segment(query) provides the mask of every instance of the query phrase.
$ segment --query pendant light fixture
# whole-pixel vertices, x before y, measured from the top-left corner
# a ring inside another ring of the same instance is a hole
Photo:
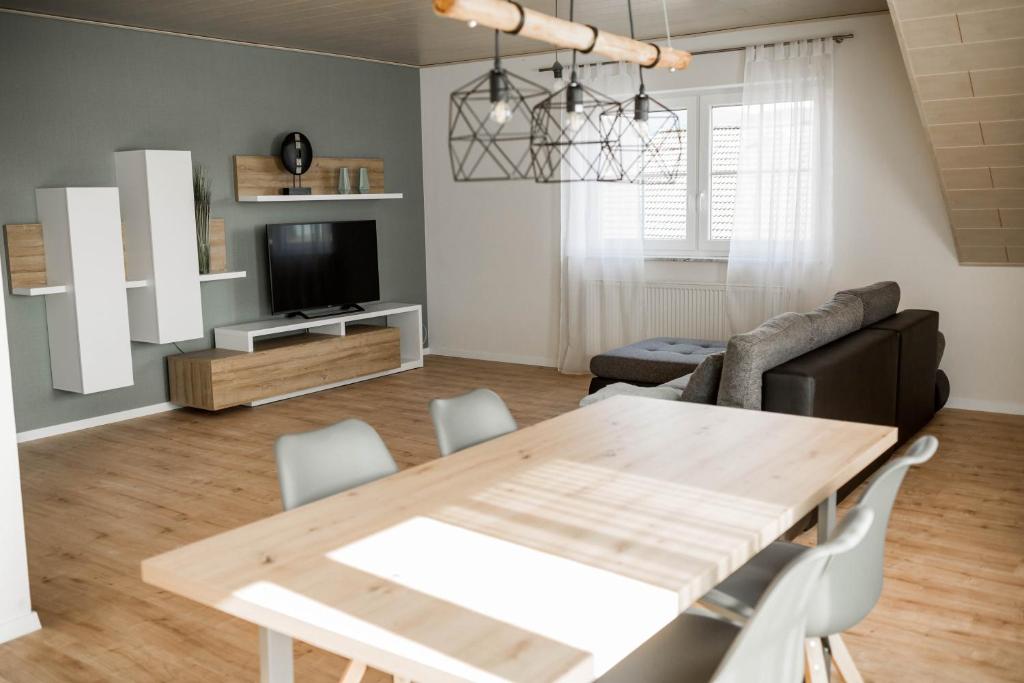
[[[566,86],[543,99],[533,108],[530,145],[532,160],[532,175],[537,182],[546,183],[592,181],[618,181],[623,179],[619,142],[616,124],[621,106],[614,100],[582,84],[577,73],[577,51],[573,49],[570,79]],[[570,0],[570,21],[574,20],[574,0]],[[597,28],[592,28],[595,43],[598,35]]]
[[[558,58],[558,51],[556,47],[555,54],[555,60],[550,69],[554,77],[554,79],[551,90],[555,92],[562,90],[565,86],[564,73],[564,67],[560,62]],[[558,18],[558,0],[555,0],[554,7],[554,16]]]
[[[646,184],[672,184],[685,169],[686,130],[682,119],[673,111],[646,93],[644,78],[645,66],[638,67],[639,87],[637,94],[630,100],[620,103],[615,113],[615,133],[619,136],[623,177],[628,182]],[[632,0],[627,0],[631,38],[635,37]]]
[[[450,97],[449,116],[449,154],[454,181],[506,180],[532,179],[532,160],[530,146],[531,106],[549,94],[549,90],[540,85],[507,71],[501,64],[500,54],[499,31],[494,32],[495,57],[492,69],[452,93]]]

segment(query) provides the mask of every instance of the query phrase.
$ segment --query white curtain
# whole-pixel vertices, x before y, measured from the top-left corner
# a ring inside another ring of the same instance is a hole
[[[563,182],[561,208],[561,295],[558,368],[562,373],[588,373],[591,356],[642,339],[645,319],[644,304],[644,272],[641,195],[639,186],[621,182],[588,182]],[[614,64],[598,68],[588,67],[579,74],[581,83],[619,102],[636,93],[638,88],[636,67]],[[575,168],[586,168],[587,159],[573,158]],[[584,155],[594,151],[591,147],[584,151],[570,151],[569,154]]]
[[[735,221],[727,272],[727,308],[733,333],[748,331],[779,312],[808,310],[824,301],[833,256],[832,153],[833,127],[833,42],[829,38],[747,48],[746,55]]]

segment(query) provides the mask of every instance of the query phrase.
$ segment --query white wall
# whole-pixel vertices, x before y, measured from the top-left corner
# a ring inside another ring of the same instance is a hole
[[[935,170],[888,13],[810,22],[676,39],[675,46],[695,50],[852,32],[856,37],[837,46],[835,84],[835,220],[837,247],[832,289],[857,286],[884,279],[898,280],[903,290],[902,307],[938,309],[948,344],[942,366],[951,377],[954,406],[1024,414],[1024,268],[959,266],[957,262]],[[552,364],[556,356],[558,320],[558,190],[529,183],[453,183],[447,157],[447,95],[488,67],[478,63],[422,69],[421,78],[429,327],[432,349],[439,353]],[[649,90],[701,88],[737,84],[742,81],[743,53],[697,56],[685,72],[648,71]],[[725,269],[709,264],[651,263],[648,272],[656,279],[687,281],[723,280]],[[528,78],[550,78],[531,69],[552,62],[549,57],[505,60],[507,67]]]
[[[4,300],[0,295],[0,644],[40,628],[38,617],[31,609],[20,482],[20,473],[14,416],[12,386]]]

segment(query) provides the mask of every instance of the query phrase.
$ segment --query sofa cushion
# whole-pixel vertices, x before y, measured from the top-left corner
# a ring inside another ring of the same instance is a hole
[[[645,340],[609,351],[592,358],[590,365],[591,372],[597,376],[631,382],[640,382],[658,384],[670,381],[692,372],[710,354],[725,351],[725,342],[663,337]]]
[[[715,404],[717,400],[724,361],[724,353],[720,352],[708,356],[689,377],[691,377],[682,391],[680,400],[693,403]]]
[[[865,327],[878,322],[896,313],[901,295],[898,283],[891,281],[885,281],[855,289],[844,290],[839,294],[850,294],[857,297],[862,302],[864,309],[861,327]]]
[[[617,383],[605,387],[592,394],[584,397],[579,404],[581,408],[615,396],[628,395],[669,400],[679,400],[681,390],[668,386],[648,387],[640,387],[626,383]]]
[[[718,405],[761,410],[762,380],[764,372],[796,357],[859,329],[862,323],[864,307],[861,299],[853,294],[839,293],[830,301],[809,313],[783,313],[767,321],[753,331],[733,336],[728,342],[717,401]]]
[[[685,390],[694,374],[693,372],[660,385],[659,386],[676,388],[681,391]]]

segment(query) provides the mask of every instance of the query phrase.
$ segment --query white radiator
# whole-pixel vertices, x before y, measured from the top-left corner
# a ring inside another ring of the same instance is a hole
[[[726,309],[726,286],[722,283],[649,282],[644,286],[646,319],[643,337],[681,337],[694,339],[727,340],[731,335]],[[622,300],[629,295],[619,292],[615,282],[588,281],[586,285],[585,305],[588,309],[586,318],[592,327],[589,332],[590,338],[601,341],[598,345],[609,348],[631,342],[626,339],[611,339],[601,336],[601,329],[617,329],[621,326],[616,315],[627,302]],[[755,310],[765,309],[766,303],[757,299],[763,290],[753,287],[736,287],[733,295],[741,298],[749,292],[751,307]],[[775,298],[766,306],[769,311],[784,311],[782,289],[775,289]],[[604,305],[610,300],[616,305]]]
[[[646,304],[647,316],[645,337],[669,336],[715,340],[723,340],[729,337],[729,327],[726,315],[726,289],[724,284],[706,283],[651,282],[646,285]]]

